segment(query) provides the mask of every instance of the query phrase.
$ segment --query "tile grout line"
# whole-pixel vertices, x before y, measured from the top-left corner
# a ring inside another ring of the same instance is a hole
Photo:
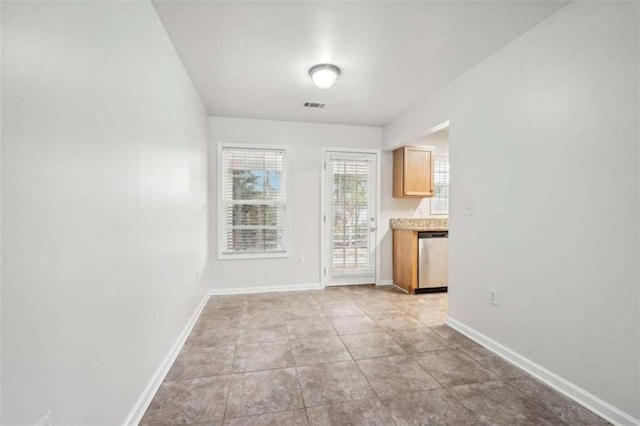
[[[442,387],[443,390],[452,398],[456,401],[456,403],[463,407],[466,410],[475,418],[481,423],[482,423],[482,419],[473,411],[465,406],[448,388]]]
[[[536,399],[527,395],[517,387],[514,385],[512,385],[505,380],[501,379],[502,382],[509,388],[516,391],[526,399],[530,401],[539,407],[551,414],[554,418],[558,419],[561,423],[566,424],[563,419],[560,418],[556,413],[544,406]]]
[[[300,378],[297,366],[297,363],[294,356],[291,345],[291,340],[287,325],[285,325],[285,329],[287,333],[288,342],[289,348],[291,352],[291,358],[292,356],[294,370],[296,374],[296,380],[301,398],[302,402],[302,408],[304,409],[306,418],[309,425],[309,418],[308,413],[306,409],[306,405],[300,381]]]
[[[233,417],[229,417],[228,420],[243,419],[245,419],[257,417],[266,415],[273,414],[288,412],[303,409],[305,408],[296,408],[294,409],[280,409],[272,411],[268,411],[260,413],[252,414],[244,416]],[[191,426],[200,425],[198,424],[188,424],[190,423],[181,425],[182,426]]]
[[[459,349],[468,356],[484,367],[484,368],[493,373],[492,369],[489,365],[489,362],[483,362],[480,356],[467,351],[465,347],[460,347]],[[498,358],[501,362],[505,362],[508,366],[517,370],[518,371],[523,373],[522,375],[514,377],[502,377],[495,373],[494,373],[499,379],[504,380],[511,380],[526,377],[526,372],[518,367],[507,360],[503,358]],[[489,358],[492,356],[494,355],[490,355]],[[484,350],[485,349],[483,345]]]
[[[231,381],[232,383],[234,373],[233,372],[233,367],[235,363],[235,359],[237,351],[237,341],[236,339],[236,343],[234,346],[234,353],[232,359],[231,368],[231,372],[229,376],[229,381],[225,398],[225,399],[222,422],[223,426],[227,416],[227,408],[228,400],[231,389]]]
[[[421,364],[416,358],[416,356],[425,353],[439,352],[452,351],[456,351],[461,352],[481,367],[481,369],[487,371],[492,378],[491,380],[461,384],[462,385],[470,384],[485,383],[491,381],[502,380],[494,374],[489,370],[461,349],[461,348],[454,346],[453,348],[447,349],[436,350],[432,351],[428,351],[412,354],[412,357],[417,364],[439,384],[442,388],[446,389],[447,387],[442,384],[435,376],[428,371],[426,367]],[[459,385],[451,385],[450,387],[461,386]]]
[[[505,383],[504,384],[505,380],[500,379],[496,379],[483,382],[479,382],[466,384],[462,384],[448,387],[442,387],[448,393],[459,403],[463,406],[475,416],[479,418],[474,411],[466,407],[462,401],[455,394],[450,391],[450,389],[463,386],[467,386],[484,384],[489,383],[502,383],[509,388],[516,391],[520,394],[523,395],[524,399],[530,401],[535,405],[547,412],[551,414],[553,418],[559,420],[561,424],[567,424],[553,412],[542,405],[532,398],[526,395],[514,386],[511,386]]]
[[[368,378],[349,349],[340,335],[339,336],[340,340],[341,340],[343,345],[349,353],[353,361],[356,365],[358,369],[367,382],[367,383],[386,412],[393,421],[396,426],[397,423],[382,401],[380,396],[372,385]]]

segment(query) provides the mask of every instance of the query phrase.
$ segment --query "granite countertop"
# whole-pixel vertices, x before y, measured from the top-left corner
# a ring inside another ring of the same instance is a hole
[[[393,218],[389,220],[391,229],[399,229],[417,231],[443,231],[448,230],[448,218]]]

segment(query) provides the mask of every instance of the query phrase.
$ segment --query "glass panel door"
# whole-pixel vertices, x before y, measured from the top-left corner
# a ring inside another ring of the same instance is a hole
[[[376,263],[376,192],[376,154],[362,153],[327,152],[325,160],[326,167],[325,176],[325,236],[328,242],[325,246],[329,250],[325,257],[328,261],[325,266],[325,284],[330,285],[362,284],[375,283]]]

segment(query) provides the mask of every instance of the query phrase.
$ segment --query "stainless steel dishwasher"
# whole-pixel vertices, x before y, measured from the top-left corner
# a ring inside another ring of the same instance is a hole
[[[418,233],[418,287],[414,293],[424,293],[447,292],[448,286],[448,231],[426,231]]]

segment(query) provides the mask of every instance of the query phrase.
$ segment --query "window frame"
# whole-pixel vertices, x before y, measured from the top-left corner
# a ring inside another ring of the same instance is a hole
[[[451,167],[449,157],[448,155],[434,155],[434,169],[435,167],[435,163],[438,158],[446,160],[448,167],[448,178],[447,176],[448,184],[446,185],[447,189],[447,210],[442,210],[434,209],[434,201],[436,190],[437,185],[434,181],[434,197],[430,198],[430,215],[449,215],[450,207],[450,182],[451,172],[450,174]]]
[[[291,180],[290,163],[290,146],[252,143],[218,143],[217,176],[218,201],[217,210],[218,222],[217,226],[218,240],[218,260],[224,260],[255,259],[280,258],[289,258],[291,249],[291,195],[290,184]],[[284,238],[285,250],[282,252],[232,253],[225,253],[226,243],[226,207],[224,198],[223,165],[223,149],[250,149],[263,150],[284,151],[285,201],[284,200],[285,210],[284,221],[283,226],[285,235]]]

